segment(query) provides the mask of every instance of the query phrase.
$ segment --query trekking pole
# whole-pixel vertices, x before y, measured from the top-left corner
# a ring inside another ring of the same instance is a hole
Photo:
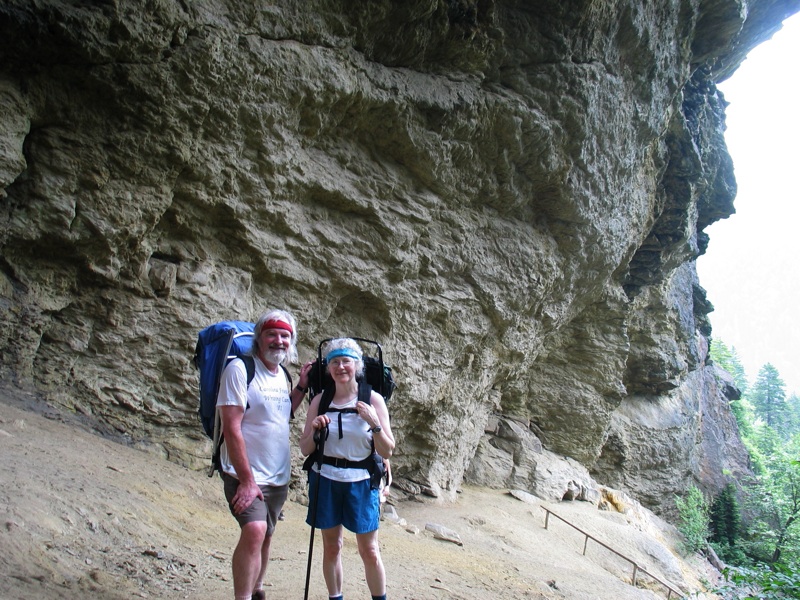
[[[312,558],[318,500],[321,481],[321,471],[325,443],[329,432],[327,424],[323,430],[316,430],[314,434],[314,439],[316,447],[315,453],[316,453],[318,469],[317,476],[317,483],[313,501],[311,505],[311,528],[308,557],[305,587],[304,600],[308,600],[309,586]]]

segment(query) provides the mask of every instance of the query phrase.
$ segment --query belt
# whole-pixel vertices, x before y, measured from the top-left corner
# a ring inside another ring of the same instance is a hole
[[[368,469],[371,461],[371,457],[357,461],[342,458],[327,456],[323,456],[322,464],[325,464],[341,468],[359,468]]]

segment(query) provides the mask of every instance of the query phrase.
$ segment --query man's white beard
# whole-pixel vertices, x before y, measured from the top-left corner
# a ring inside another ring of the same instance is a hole
[[[276,364],[280,364],[286,359],[287,353],[285,350],[281,350],[268,348],[263,351],[263,357],[269,362]]]

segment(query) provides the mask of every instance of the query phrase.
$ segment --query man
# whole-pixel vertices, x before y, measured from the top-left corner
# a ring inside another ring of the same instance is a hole
[[[221,380],[217,403],[220,414],[224,439],[220,455],[225,494],[231,511],[241,527],[241,534],[231,559],[235,600],[264,600],[263,583],[269,560],[271,538],[288,492],[291,468],[289,440],[289,423],[294,411],[300,404],[307,390],[310,362],[302,366],[298,386],[290,390],[290,380],[282,365],[297,361],[295,318],[289,312],[274,310],[262,316],[255,325],[252,352],[255,362],[255,375],[248,388],[245,363],[240,359],[235,359],[225,368]]]

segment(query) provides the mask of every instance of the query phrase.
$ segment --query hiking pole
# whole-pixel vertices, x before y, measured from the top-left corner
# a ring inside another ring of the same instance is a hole
[[[321,471],[325,443],[329,432],[327,424],[323,430],[316,430],[314,434],[314,439],[316,447],[315,453],[316,453],[318,469],[317,476],[317,482],[313,502],[311,506],[311,529],[308,556],[308,558],[305,587],[304,600],[308,600],[309,586],[312,558],[315,530],[317,508],[319,493],[321,482]],[[311,472],[314,472],[312,467]]]

